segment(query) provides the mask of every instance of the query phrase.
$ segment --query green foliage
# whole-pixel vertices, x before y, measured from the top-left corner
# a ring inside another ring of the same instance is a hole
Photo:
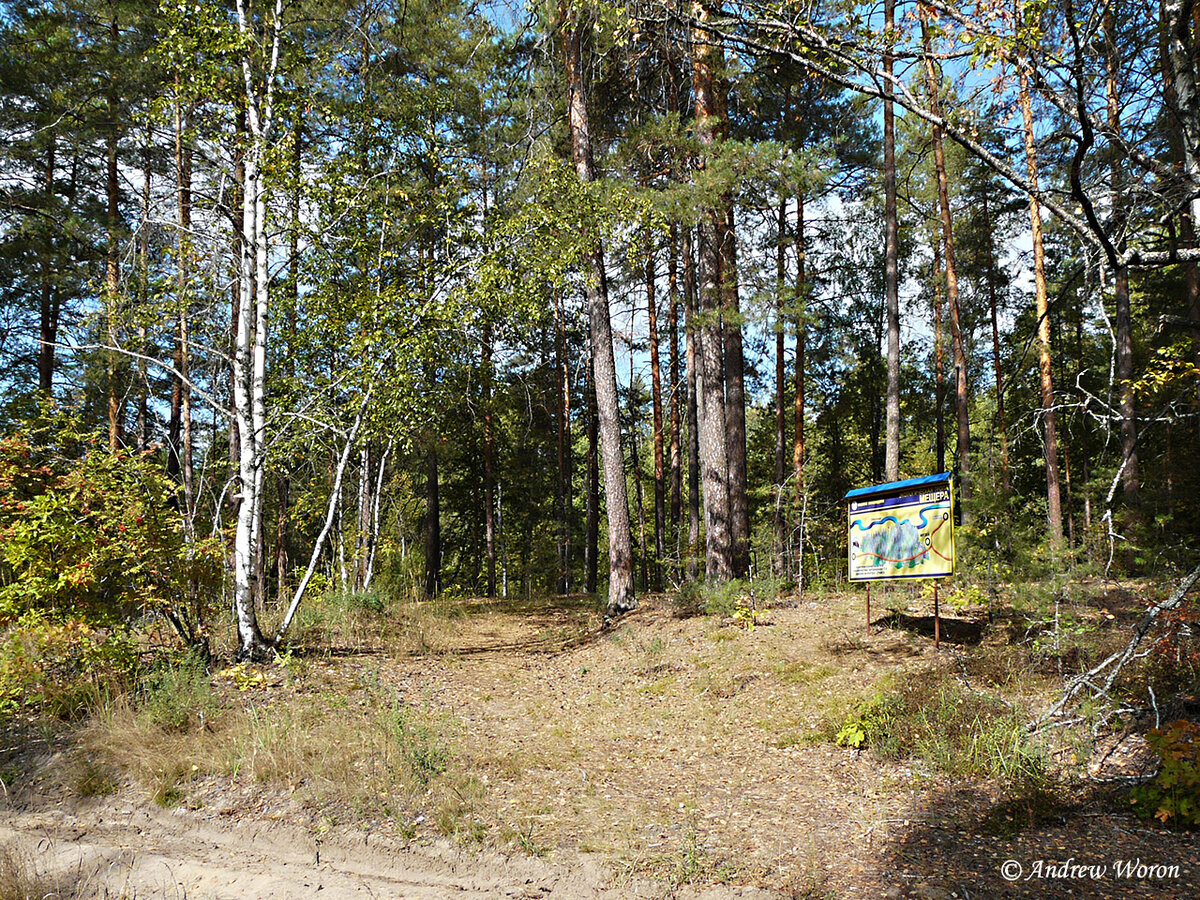
[[[980,585],[972,583],[956,583],[947,590],[939,590],[939,601],[956,610],[962,610],[969,607],[988,606],[990,599],[988,593]],[[935,587],[935,583],[931,580],[926,582],[920,593],[922,600],[932,602]]]
[[[968,691],[934,673],[914,674],[892,689],[883,688],[862,702],[844,722],[833,738],[837,744],[859,748],[869,746],[881,757],[921,759],[935,769],[952,775],[994,778],[1010,784],[1029,780],[1040,781],[1046,776],[1046,763],[1040,750],[1028,741],[1023,722],[1016,712],[990,696]]]
[[[141,677],[140,715],[148,722],[166,731],[185,732],[195,725],[201,724],[216,711],[216,701],[203,657],[194,649],[176,658],[163,659]]]
[[[75,718],[86,713],[105,697],[123,690],[131,681],[137,661],[136,647],[128,630],[122,627],[98,628],[77,618],[57,618],[40,611],[29,611],[9,623],[0,638],[0,719],[25,711],[61,718]]]
[[[1147,733],[1147,741],[1161,759],[1159,771],[1150,783],[1136,787],[1131,794],[1131,801],[1139,817],[1158,819],[1164,824],[1182,828],[1200,827],[1200,724],[1183,720],[1178,720]]]
[[[415,714],[411,708],[397,701],[393,703],[388,721],[392,738],[399,750],[411,776],[421,785],[427,785],[436,777],[446,772],[452,756],[449,744],[439,728]]]
[[[767,605],[775,600],[791,586],[787,579],[766,577],[752,580],[733,579],[727,582],[713,583],[704,581],[688,582],[680,590],[676,597],[677,604],[684,612],[700,612],[706,615],[733,619],[735,623],[753,627],[757,622],[758,613]]]
[[[216,581],[220,556],[216,542],[187,542],[183,521],[176,508],[177,490],[147,455],[109,451],[96,435],[80,434],[70,422],[56,428],[27,431],[0,438],[0,624],[13,621],[32,611],[104,626],[151,613],[165,614],[191,640],[198,639],[204,625],[195,598]]]
[[[396,605],[389,593],[379,588],[363,592],[330,587],[321,592],[314,592],[300,608],[291,633],[291,643],[309,646],[351,646],[380,640],[396,629],[399,617]]]
[[[859,719],[852,719],[843,724],[835,736],[835,743],[840,746],[848,746],[855,749],[861,749],[867,742],[866,723]]]

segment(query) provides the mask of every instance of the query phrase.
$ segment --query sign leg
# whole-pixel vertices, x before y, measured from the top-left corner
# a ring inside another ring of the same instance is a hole
[[[866,605],[866,634],[869,638],[871,634],[871,583],[867,582]]]
[[[940,648],[940,620],[939,597],[939,586],[935,580],[934,587],[934,620],[935,630],[935,650]]]

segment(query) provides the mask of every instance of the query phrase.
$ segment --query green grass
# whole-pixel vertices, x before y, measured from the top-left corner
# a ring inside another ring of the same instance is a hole
[[[961,777],[993,778],[1008,784],[1047,781],[1049,768],[1043,751],[1029,740],[1024,729],[1025,716],[993,696],[965,689],[955,681],[939,672],[929,671],[887,681],[841,722],[836,735],[841,743],[867,747],[883,758],[895,759],[906,758],[922,761],[934,770]]]

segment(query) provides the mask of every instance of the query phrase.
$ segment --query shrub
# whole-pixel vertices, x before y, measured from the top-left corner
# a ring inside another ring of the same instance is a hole
[[[394,700],[390,713],[390,729],[392,739],[398,748],[411,776],[421,785],[427,785],[436,777],[446,772],[451,759],[450,745],[438,727],[415,716],[410,708]]]
[[[0,638],[0,718],[25,710],[36,711],[60,718],[73,718],[93,707],[97,701],[124,688],[131,679],[137,660],[135,644],[128,630],[121,627],[97,628],[77,618],[62,618],[31,610],[9,625]]]
[[[110,452],[97,436],[78,435],[68,422],[50,434],[21,434],[0,438],[0,625],[32,612],[102,627],[150,613],[164,614],[188,641],[198,641],[203,635],[203,616],[195,598],[208,595],[219,570],[220,551],[215,542],[187,542],[183,521],[177,509],[177,488],[144,453]]]
[[[708,615],[745,620],[752,624],[754,619],[753,613],[777,599],[791,585],[786,579],[763,578],[752,580],[732,580],[715,584],[702,581],[689,582],[680,589],[676,601],[681,610],[689,615],[698,612]]]
[[[1147,741],[1161,759],[1159,771],[1150,783],[1136,787],[1130,796],[1137,814],[1143,818],[1156,818],[1164,823],[1180,827],[1200,827],[1200,725],[1184,720],[1178,720],[1147,733]]]
[[[143,675],[141,682],[140,713],[146,721],[166,731],[185,732],[215,712],[217,703],[212,692],[211,683],[202,654],[194,649],[174,659],[165,659]]]
[[[1029,743],[1020,716],[995,698],[961,689],[956,683],[939,678],[934,672],[910,676],[900,687],[881,690],[861,703],[844,722],[833,739],[839,744],[857,747],[868,746],[885,758],[914,758],[923,760],[934,768],[954,775],[997,778],[1007,783],[1041,781],[1046,775],[1045,759],[1039,749]]]

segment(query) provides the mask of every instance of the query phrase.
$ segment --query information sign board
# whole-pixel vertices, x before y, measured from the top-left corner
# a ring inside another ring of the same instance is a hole
[[[849,580],[853,582],[905,578],[937,578],[953,575],[955,566],[953,486],[948,474],[894,483],[853,491],[847,494]]]

